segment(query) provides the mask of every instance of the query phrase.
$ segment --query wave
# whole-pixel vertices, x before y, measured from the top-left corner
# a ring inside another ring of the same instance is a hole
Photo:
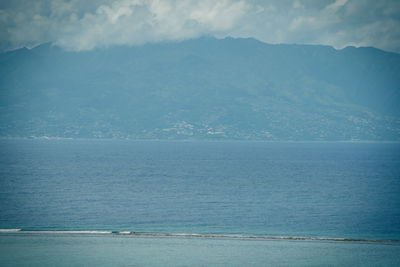
[[[395,243],[400,243],[400,240],[387,240],[369,239],[347,238],[343,238],[321,237],[312,237],[290,236],[278,236],[256,235],[246,235],[224,234],[208,234],[186,233],[131,233],[137,236],[170,237],[188,237],[211,238],[220,238],[243,239],[253,239],[276,240],[284,240],[315,241],[326,241],[349,242],[375,242],[382,243],[386,242]]]
[[[21,231],[21,229],[0,229],[0,233],[4,233],[17,232]]]
[[[246,239],[269,240],[280,240],[303,241],[321,241],[344,242],[362,242],[385,243],[400,243],[400,240],[376,239],[347,238],[321,237],[288,236],[251,235],[233,234],[211,234],[189,233],[157,233],[143,232],[121,231],[90,230],[35,230],[13,229],[0,229],[0,234],[12,233],[19,234],[50,234],[83,235],[120,235],[138,237],[178,237],[197,238],[220,239]]]
[[[114,233],[111,231],[106,231],[90,230],[20,230],[19,233],[30,234],[71,234],[92,235],[101,234],[99,235],[110,234]]]

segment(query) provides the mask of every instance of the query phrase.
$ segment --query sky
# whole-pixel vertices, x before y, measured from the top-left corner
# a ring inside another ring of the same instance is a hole
[[[400,53],[400,1],[395,0],[226,0],[86,0],[0,0],[0,52],[23,47],[33,47],[42,43],[51,42],[67,50],[82,51],[119,45],[138,45],[151,42],[178,41],[205,36],[214,36],[218,38],[231,37],[251,37],[267,43],[312,44],[330,45],[338,49],[348,46],[372,46],[388,51]]]

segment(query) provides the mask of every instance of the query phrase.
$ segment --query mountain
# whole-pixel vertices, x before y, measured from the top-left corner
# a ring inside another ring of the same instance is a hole
[[[0,54],[0,137],[117,138],[146,139],[230,139],[277,140],[400,140],[400,55],[368,47],[364,48],[348,47],[338,51],[329,46],[307,45],[271,45],[252,39],[227,39],[201,38],[181,42],[161,43],[130,47],[121,46],[82,52],[65,51],[56,46],[45,44],[29,50],[25,48]]]

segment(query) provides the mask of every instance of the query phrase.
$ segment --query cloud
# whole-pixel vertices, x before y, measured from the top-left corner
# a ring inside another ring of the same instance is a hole
[[[77,1],[58,1],[47,1],[48,6],[31,6],[30,11],[22,12],[15,10],[13,15],[8,13],[0,17],[6,21],[7,35],[8,41],[15,44],[25,43],[29,45],[46,41],[51,41],[64,48],[72,50],[89,50],[94,48],[115,45],[132,45],[150,42],[177,40],[197,37],[203,35],[215,35],[228,32],[234,28],[240,27],[240,22],[250,7],[245,1],[224,0],[220,1],[208,0],[199,1],[191,0],[184,1],[164,0],[126,0],[106,1],[99,5],[93,10],[82,11]]]
[[[400,53],[400,2],[395,0],[384,0],[380,1],[366,0],[286,0],[282,1],[272,0],[267,2],[255,0],[251,3],[259,5],[263,8],[263,12],[256,14],[249,20],[247,26],[231,32],[232,36],[245,36],[254,37],[268,43],[326,44],[339,49],[349,45],[360,46],[372,46]]]
[[[400,3],[396,0],[384,0],[380,1],[368,0],[274,0],[267,1],[259,0],[123,0],[38,0],[34,1],[26,0],[0,1],[0,51],[25,46],[33,46],[45,42],[52,42],[68,50],[87,50],[115,45],[135,45],[149,42],[176,41],[207,35],[222,37],[228,36],[239,37],[252,37],[268,43],[284,43],[323,44],[341,48],[348,45],[363,46],[374,46],[386,50],[400,52]]]

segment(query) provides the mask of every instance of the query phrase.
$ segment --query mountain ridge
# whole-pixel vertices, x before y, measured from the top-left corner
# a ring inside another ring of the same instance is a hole
[[[327,46],[266,44],[252,38],[240,39],[231,38],[219,39],[207,37],[185,41],[149,44],[133,47],[122,46],[77,52],[65,51],[49,43],[30,49],[22,49],[0,54],[0,110],[0,137],[27,137],[42,136],[70,138],[184,139],[294,140],[400,140],[400,108],[397,104],[400,97],[400,55],[373,48],[359,48],[349,47],[339,50]]]

